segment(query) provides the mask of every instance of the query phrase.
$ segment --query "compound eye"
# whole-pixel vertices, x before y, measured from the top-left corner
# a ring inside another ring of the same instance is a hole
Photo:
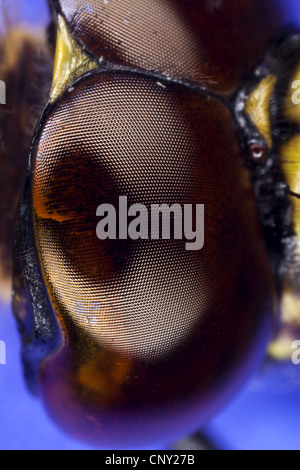
[[[205,74],[206,62],[199,36],[187,12],[188,8],[182,6],[180,2],[165,0],[112,0],[108,1],[92,0],[88,2],[84,0],[71,1],[67,0],[60,0],[59,4],[61,12],[73,33],[86,47],[94,55],[102,60],[112,63],[151,71],[185,80],[190,80],[201,83]]]
[[[269,0],[246,0],[242,2],[211,0],[108,0],[55,0],[59,13],[64,17],[72,34],[95,56],[110,63],[156,72],[165,76],[191,82],[225,92],[230,92],[237,87],[245,75],[245,70],[251,70],[270,42],[274,33],[278,26],[278,11],[274,4],[268,8]]]
[[[166,434],[170,440],[197,427],[222,404],[224,399],[249,373],[267,341],[272,301],[272,287],[269,268],[263,246],[248,174],[244,165],[234,123],[228,110],[218,102],[180,85],[123,72],[106,73],[100,72],[84,78],[62,96],[45,115],[33,154],[32,192],[34,224],[36,251],[51,307],[61,329],[62,343],[41,361],[39,369],[41,394],[52,415],[63,428],[83,439],[105,446],[143,446],[164,441]],[[120,212],[119,196],[127,196],[129,205],[144,204],[148,209],[157,204],[204,205],[206,217],[204,249],[187,250],[184,238],[137,239],[125,238],[98,240],[96,234],[98,205],[108,203]],[[233,256],[232,247],[242,256]]]

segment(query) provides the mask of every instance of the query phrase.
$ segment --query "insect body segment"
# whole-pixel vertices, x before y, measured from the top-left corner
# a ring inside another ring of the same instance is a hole
[[[293,85],[299,78],[300,62],[299,58],[300,54],[300,36],[295,36],[294,49],[294,59],[291,65],[291,73],[289,81],[286,81],[287,87],[282,97],[281,112],[281,119],[286,122],[288,127],[282,143],[278,148],[281,167],[284,177],[290,192],[289,198],[290,208],[286,216],[293,228],[293,233],[284,239],[284,243],[286,247],[286,259],[281,268],[282,284],[281,316],[282,328],[278,341],[271,345],[271,351],[273,350],[276,357],[290,358],[290,348],[293,341],[298,338],[300,329],[300,293],[299,289],[300,283],[300,200],[299,200],[300,188],[300,105],[294,102],[293,95],[295,91]]]
[[[299,178],[300,170],[300,112],[299,105],[292,100],[295,93],[294,83],[299,79],[300,35],[296,32],[288,32],[278,37],[266,58],[263,66],[257,70],[256,77],[262,75],[247,98],[245,105],[245,112],[267,145],[266,149],[267,159],[257,159],[256,166],[251,169],[254,185],[258,188],[257,199],[271,260],[280,291],[280,317],[283,324],[279,340],[272,343],[270,347],[271,354],[277,358],[290,358],[291,341],[300,326],[299,303],[300,257],[300,202],[298,197],[300,190]],[[256,145],[263,145],[257,137]]]

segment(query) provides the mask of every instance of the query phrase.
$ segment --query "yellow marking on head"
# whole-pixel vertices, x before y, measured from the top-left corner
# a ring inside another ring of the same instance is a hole
[[[298,338],[298,334],[300,327],[300,298],[298,290],[297,292],[297,287],[287,282],[283,287],[282,297],[280,304],[281,328],[279,336],[269,346],[268,351],[270,356],[277,360],[281,360],[282,361],[291,359],[292,352],[292,343]]]
[[[99,67],[97,61],[93,61],[82,49],[79,45],[72,37],[68,30],[65,20],[59,15],[58,18],[58,28],[56,48],[54,71],[52,87],[50,95],[50,101],[52,102],[73,82],[81,76],[90,71]]]
[[[293,289],[289,288],[290,287],[285,286],[283,290],[282,301],[282,311],[281,318],[283,323],[292,324],[294,325],[294,327],[300,328],[300,298],[299,293],[296,294]]]
[[[280,149],[281,165],[282,171],[283,169],[284,177],[286,182],[294,193],[300,194],[300,134],[297,134],[284,145]],[[297,236],[300,236],[300,200],[291,196],[291,200],[293,207],[293,222],[295,231]]]
[[[287,118],[290,119],[293,123],[300,124],[300,63],[291,81],[288,89],[288,93],[284,105],[284,111]]]
[[[293,240],[295,244],[294,253],[293,257],[283,277],[283,286],[280,304],[280,308],[281,328],[279,337],[274,340],[269,347],[269,353],[275,360],[290,360],[293,352],[291,346],[293,342],[297,337],[300,327],[300,290],[297,281],[296,271],[298,271],[298,261],[300,257],[300,200],[291,196],[290,201],[292,206],[291,219],[295,233]],[[281,147],[280,154],[281,168],[283,172],[285,181],[293,192],[300,194],[300,134],[297,134]]]
[[[263,79],[249,97],[246,103],[245,110],[260,133],[265,140],[269,148],[271,148],[272,144],[271,126],[270,115],[270,104],[272,95],[274,91],[277,79],[274,75],[269,75]]]
[[[283,336],[270,343],[270,344],[268,348],[268,354],[274,359],[278,361],[291,361],[291,358],[293,353],[292,344],[295,339],[292,338],[288,336]]]

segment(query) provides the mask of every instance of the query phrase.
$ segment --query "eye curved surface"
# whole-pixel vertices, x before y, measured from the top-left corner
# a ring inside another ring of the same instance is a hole
[[[281,26],[278,6],[268,0],[244,0],[243,2],[211,0],[200,1],[196,0],[187,0],[183,2],[176,0],[110,0],[106,2],[95,0],[60,0],[56,2],[69,25],[70,29],[86,48],[98,57],[115,64],[157,72],[167,76],[199,84],[208,88],[224,92],[232,91],[253,67],[263,59],[264,52],[277,28]]]
[[[83,79],[59,100],[47,117],[36,146],[33,170],[33,200],[36,240],[43,274],[55,314],[59,320],[64,338],[61,348],[43,362],[41,372],[41,389],[45,402],[57,421],[80,437],[107,445],[143,445],[160,441],[164,433],[174,428],[174,437],[199,426],[238,385],[247,374],[267,342],[272,300],[272,283],[258,223],[250,181],[242,159],[233,121],[228,111],[218,102],[180,86],[126,73],[99,73]],[[127,196],[130,204],[205,204],[205,247],[198,251],[185,251],[185,240],[99,240],[96,236],[96,209],[100,203],[110,203],[117,208],[119,195]]]

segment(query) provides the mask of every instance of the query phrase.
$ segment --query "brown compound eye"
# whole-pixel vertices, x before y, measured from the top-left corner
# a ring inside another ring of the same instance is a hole
[[[263,59],[265,51],[280,23],[278,9],[271,0],[242,0],[244,2],[212,0],[106,0],[54,0],[58,11],[66,20],[72,33],[85,48],[100,59],[110,63],[159,73],[165,76],[198,84],[223,92],[230,92],[239,85],[242,79]]]
[[[30,371],[36,369],[37,383],[42,397],[53,418],[65,429],[79,437],[106,448],[127,448],[157,445],[167,439],[172,440],[197,428],[220,407],[248,375],[267,343],[272,309],[272,285],[270,272],[262,241],[249,177],[244,165],[233,120],[226,108],[217,101],[178,85],[129,73],[102,73],[83,78],[46,111],[34,147],[27,187],[33,199],[25,198],[21,204],[22,222],[20,227],[23,253],[27,242],[27,257],[35,253],[33,276],[30,266],[21,266],[31,297],[36,299],[34,316],[35,330],[27,336],[24,355]],[[143,204],[149,208],[154,204],[205,205],[205,244],[203,249],[188,251],[184,239],[97,239],[97,207],[103,203],[118,207],[120,196],[126,196],[129,204]],[[43,324],[52,324],[43,336]]]
[[[105,61],[161,73],[180,79],[189,79],[193,81],[202,83],[207,72],[204,52],[196,30],[186,15],[182,6],[177,1],[169,0],[124,0],[120,1],[112,0],[103,2],[96,0],[88,2],[79,0],[75,1],[59,1],[60,10],[66,19],[73,33],[92,53]]]

